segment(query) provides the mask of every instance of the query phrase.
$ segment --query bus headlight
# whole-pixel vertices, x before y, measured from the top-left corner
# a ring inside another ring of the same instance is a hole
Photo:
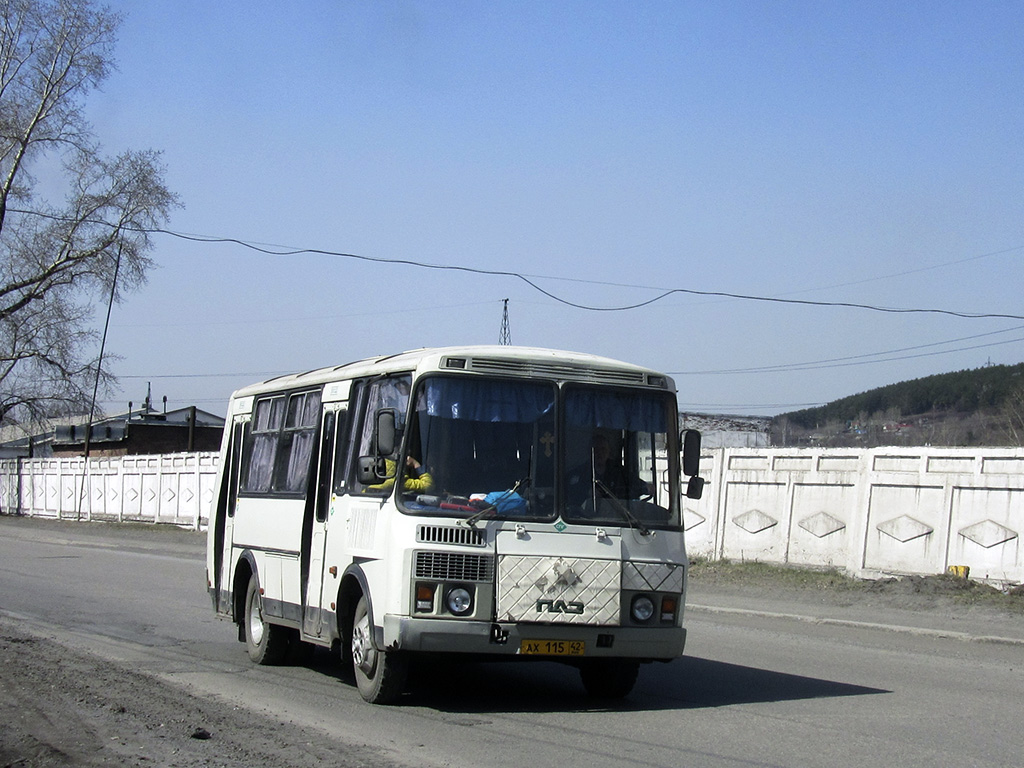
[[[447,593],[445,599],[446,605],[448,609],[453,615],[462,616],[471,612],[473,607],[473,596],[469,589],[460,586],[450,589]]]
[[[655,607],[651,598],[646,595],[638,595],[633,598],[631,606],[631,613],[634,620],[640,623],[645,623],[651,619],[655,611]]]

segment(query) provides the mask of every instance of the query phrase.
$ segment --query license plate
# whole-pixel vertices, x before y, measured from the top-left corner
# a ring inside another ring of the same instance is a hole
[[[521,641],[520,653],[526,655],[574,656],[584,656],[585,645],[584,641],[544,640],[531,639]]]

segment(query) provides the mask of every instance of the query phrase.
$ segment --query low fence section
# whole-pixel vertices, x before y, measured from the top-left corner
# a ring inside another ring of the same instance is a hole
[[[93,458],[8,459],[0,461],[0,512],[66,520],[166,523],[197,529],[205,527],[213,495],[219,456],[216,452]]]
[[[1024,548],[1020,545],[1024,521],[1024,449],[925,448],[831,449],[727,448],[704,451],[700,469],[707,482],[702,500],[684,499],[684,518],[689,554],[716,559],[754,560],[787,565],[840,568],[855,576],[944,573],[952,566],[968,566],[971,577],[1004,584],[1024,584]],[[88,459],[0,460],[0,512],[70,520],[138,521],[204,529],[213,498],[218,459],[216,452]]]
[[[864,578],[890,574],[933,574],[946,572],[951,566],[968,566],[972,578],[1013,585],[1024,582],[1024,555],[1020,537],[1024,524],[1024,449],[947,448],[834,449],[722,449],[703,452],[701,472],[709,480],[703,500],[685,500],[684,517],[689,554],[718,559],[750,560],[804,566],[832,566]]]

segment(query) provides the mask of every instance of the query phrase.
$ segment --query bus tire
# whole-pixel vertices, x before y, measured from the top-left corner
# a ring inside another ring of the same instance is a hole
[[[632,690],[638,677],[639,667],[639,661],[627,659],[591,659],[580,667],[581,680],[589,696],[602,699],[620,699],[626,697]]]
[[[373,630],[370,620],[366,598],[362,596],[357,603],[353,617],[351,641],[351,652],[353,672],[360,695],[367,703],[384,704],[392,703],[400,697],[404,690],[408,667],[408,659],[402,652],[377,650],[373,641]]]
[[[244,619],[246,644],[248,655],[253,662],[263,665],[277,665],[283,662],[288,650],[289,638],[285,627],[266,622],[263,617],[261,598],[257,579],[253,576],[249,581],[246,594]]]

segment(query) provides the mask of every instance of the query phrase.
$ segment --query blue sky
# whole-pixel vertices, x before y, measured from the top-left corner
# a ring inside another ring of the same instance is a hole
[[[125,14],[117,49],[118,69],[88,101],[89,117],[106,150],[162,149],[169,183],[185,203],[168,227],[178,232],[284,247],[520,273],[566,302],[608,308],[645,302],[672,288],[826,302],[1023,315],[1024,237],[1024,5],[1017,2],[269,2],[122,0],[110,5]],[[230,391],[259,378],[423,346],[498,342],[504,298],[508,298],[512,343],[587,351],[673,372],[686,410],[768,415],[929,374],[1024,360],[1024,320],[893,313],[676,294],[630,311],[588,311],[559,302],[515,278],[305,254],[275,257],[232,244],[192,242],[160,234],[149,284],[113,311],[108,342],[124,392],[107,409],[142,400],[150,381],[155,399],[222,412]]]

